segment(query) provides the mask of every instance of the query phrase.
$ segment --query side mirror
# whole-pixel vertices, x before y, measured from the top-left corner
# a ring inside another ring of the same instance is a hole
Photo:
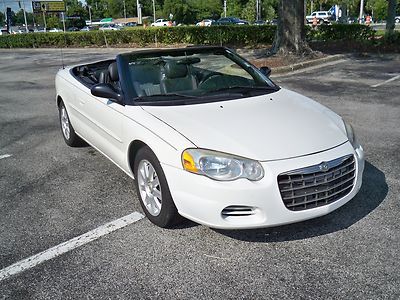
[[[271,73],[272,70],[268,67],[264,66],[260,68],[261,73],[266,76],[269,77]]]
[[[91,88],[91,94],[98,97],[110,99],[114,100],[118,103],[122,103],[122,97],[110,84],[104,83],[100,83],[95,85]]]

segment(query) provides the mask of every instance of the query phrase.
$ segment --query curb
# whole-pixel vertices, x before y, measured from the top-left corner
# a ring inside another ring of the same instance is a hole
[[[311,67],[327,63],[336,61],[341,60],[347,57],[347,55],[341,54],[335,54],[337,55],[332,55],[327,57],[311,60],[306,61],[286,66],[271,68],[273,74],[279,74],[279,75]]]

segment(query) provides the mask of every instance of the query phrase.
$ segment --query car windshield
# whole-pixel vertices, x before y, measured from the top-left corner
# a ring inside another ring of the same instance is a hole
[[[169,105],[190,104],[220,101],[254,96],[276,92],[280,88],[258,69],[228,49],[222,48],[202,49],[198,51],[188,50],[157,53],[146,52],[146,53],[126,57],[125,62],[127,69],[128,81],[126,85],[129,89],[135,103],[143,105]]]

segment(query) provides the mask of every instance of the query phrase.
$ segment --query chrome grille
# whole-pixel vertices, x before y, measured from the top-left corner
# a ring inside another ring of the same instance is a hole
[[[349,155],[327,162],[322,162],[321,164],[287,172],[278,175],[278,183],[283,202],[288,209],[294,211],[305,210],[329,204],[347,195],[353,188],[355,176],[355,163],[353,155]]]

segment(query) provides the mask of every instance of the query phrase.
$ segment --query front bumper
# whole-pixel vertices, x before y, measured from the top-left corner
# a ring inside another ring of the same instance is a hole
[[[244,179],[226,182],[216,181],[203,176],[190,173],[181,169],[162,164],[173,199],[180,214],[189,219],[213,228],[228,229],[244,229],[277,226],[301,221],[325,215],[345,204],[355,196],[361,187],[364,167],[364,154],[361,146],[355,150],[348,142],[335,148],[316,154],[276,161],[262,162],[265,172],[264,178],[259,181],[254,182]],[[318,164],[324,161],[329,161],[352,153],[355,158],[356,169],[355,182],[353,188],[347,195],[331,204],[301,211],[292,211],[286,208],[282,200],[277,181],[278,175],[285,172]],[[230,206],[245,206],[253,208],[252,214],[244,215],[223,215],[221,211]]]

